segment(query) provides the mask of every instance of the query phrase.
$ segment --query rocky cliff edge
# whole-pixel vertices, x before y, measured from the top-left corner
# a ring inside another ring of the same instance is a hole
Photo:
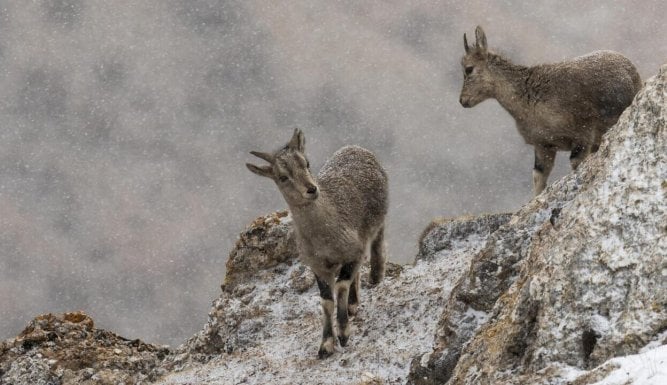
[[[667,325],[667,86],[667,65],[657,75],[649,81],[605,138],[600,149],[571,174],[556,182],[516,213],[436,220],[427,227],[419,244],[419,253],[414,266],[389,266],[385,281],[371,289],[365,284],[366,270],[362,271],[362,299],[350,343],[325,361],[315,358],[321,330],[319,300],[313,275],[297,261],[290,217],[286,211],[259,218],[242,233],[227,262],[227,273],[219,299],[215,299],[205,328],[176,349],[131,341],[95,327],[91,318],[81,312],[39,316],[18,337],[0,344],[0,384],[269,384],[562,384],[661,383],[667,379],[665,346]],[[628,370],[619,371],[623,356],[646,367],[641,381]]]

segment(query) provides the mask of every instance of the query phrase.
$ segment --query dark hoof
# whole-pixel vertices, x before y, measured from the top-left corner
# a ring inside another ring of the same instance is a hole
[[[334,352],[330,352],[323,348],[320,348],[319,352],[318,353],[318,358],[321,359],[325,359],[332,355],[333,353]]]
[[[344,347],[346,346],[349,340],[349,337],[347,337],[340,335],[342,336],[338,336],[339,341],[341,346]]]
[[[328,337],[323,340],[320,346],[318,353],[318,358],[320,359],[324,359],[332,355],[334,351],[334,347],[335,343],[334,341],[334,337]]]
[[[374,273],[372,272],[369,277],[369,284],[372,288],[380,283],[381,283],[384,277],[384,273]]]

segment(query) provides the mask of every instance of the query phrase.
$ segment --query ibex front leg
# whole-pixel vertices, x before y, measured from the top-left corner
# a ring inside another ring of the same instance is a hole
[[[321,359],[329,357],[334,351],[335,342],[332,321],[332,317],[334,309],[333,292],[332,288],[333,280],[334,279],[328,280],[316,275],[316,279],[320,293],[321,299],[321,303],[323,314],[323,328],[322,341],[319,349],[318,356]]]
[[[535,161],[533,173],[533,188],[534,196],[538,195],[543,191],[546,186],[549,175],[552,171],[556,154],[556,148],[549,146],[534,145],[535,157]]]
[[[353,263],[344,264],[341,269],[336,284],[337,317],[339,332],[338,338],[340,342],[341,346],[346,346],[350,335],[350,327],[348,321],[348,302],[350,291],[350,287],[358,273],[359,262],[351,262]]]
[[[359,304],[360,284],[360,275],[357,270],[357,274],[353,277],[352,282],[350,286],[348,300],[348,316],[355,316],[357,313]]]

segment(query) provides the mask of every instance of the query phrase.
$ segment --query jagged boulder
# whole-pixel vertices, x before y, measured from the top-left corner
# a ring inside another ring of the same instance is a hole
[[[635,353],[667,328],[667,85],[667,66],[663,66],[657,76],[649,80],[617,123],[605,136],[601,148],[574,172],[557,182],[519,211],[508,223],[492,233],[483,249],[473,257],[469,272],[457,283],[439,320],[434,350],[413,361],[409,384],[565,384],[568,371],[591,369],[612,357]]]
[[[144,343],[139,340],[128,340],[108,331],[95,328],[93,320],[83,312],[72,312],[57,315],[49,314],[36,317],[17,338],[3,342],[0,346],[0,384],[23,385],[86,385],[145,384],[155,380],[165,372],[159,368],[162,360],[170,353],[168,348]]]

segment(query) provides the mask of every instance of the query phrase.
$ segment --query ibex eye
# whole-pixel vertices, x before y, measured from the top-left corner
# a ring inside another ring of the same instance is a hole
[[[286,182],[288,179],[288,177],[284,175],[283,175],[279,177],[279,181],[282,182]]]
[[[470,75],[473,71],[474,67],[472,66],[469,66],[465,67],[465,73],[466,75]]]

